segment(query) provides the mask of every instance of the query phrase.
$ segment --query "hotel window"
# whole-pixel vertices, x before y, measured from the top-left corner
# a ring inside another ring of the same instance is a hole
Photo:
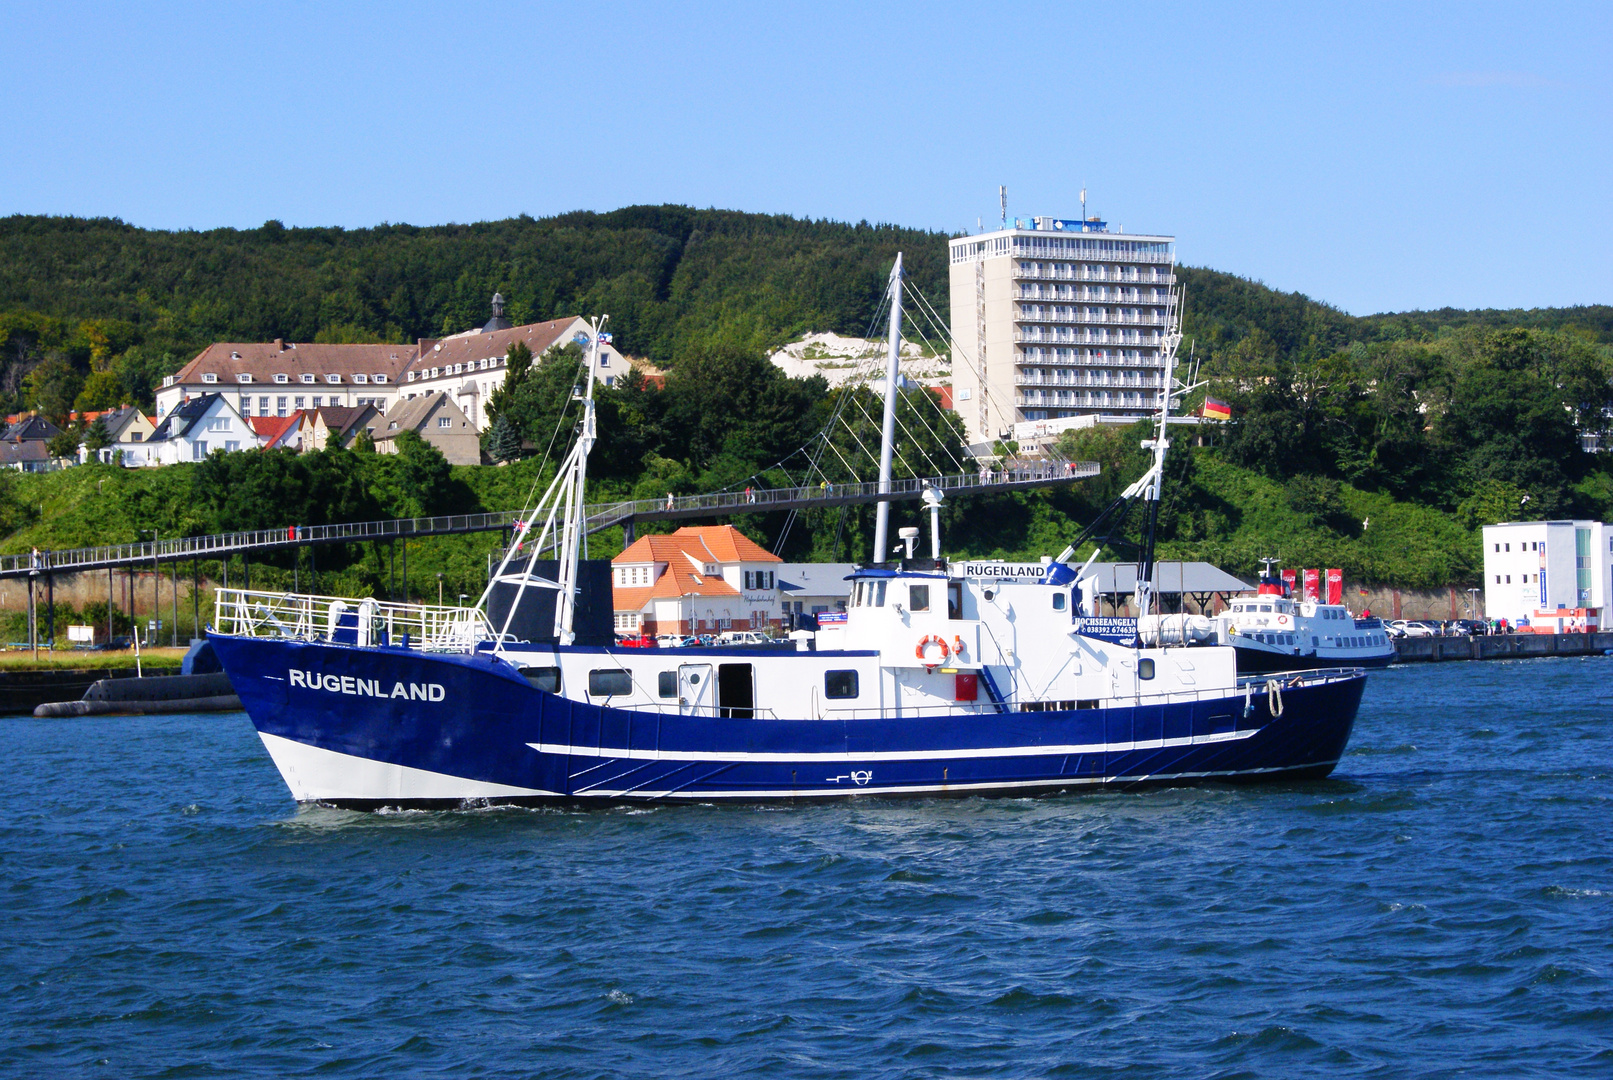
[[[250,415],[251,409],[251,398],[243,395],[239,399],[239,411],[244,416]]]
[[[295,404],[294,408],[299,411],[305,409],[306,405],[306,399],[301,396],[295,397]]]
[[[287,415],[287,405],[288,399],[282,396],[276,398],[277,416],[283,416]]]
[[[323,398],[319,396],[314,396],[312,399],[312,408],[317,410],[322,407]]]
[[[251,375],[247,373],[242,373],[237,375],[238,382],[244,384],[250,384],[253,380]]]
[[[338,384],[341,382],[341,378],[339,374],[327,374],[326,379],[327,383],[334,384]]]
[[[437,427],[445,429],[451,427],[452,423],[451,418],[446,416],[438,418]]]
[[[1505,575],[1506,582],[1504,583],[1511,584],[1511,575]]]
[[[388,381],[388,377],[384,374],[375,374],[372,379],[373,382],[379,384],[383,384]]]
[[[202,379],[204,383],[212,384],[217,382],[217,375],[214,373],[204,373]]]
[[[283,373],[278,373],[273,376],[273,381],[277,384],[285,384],[289,382],[289,377]]]
[[[313,384],[316,380],[315,374],[310,373],[303,373],[300,377],[300,381],[305,384]]]
[[[258,415],[267,416],[269,412],[270,399],[267,397],[258,397]]]
[[[357,384],[362,384],[367,383],[368,379],[367,375],[360,373],[352,375],[353,382]]]

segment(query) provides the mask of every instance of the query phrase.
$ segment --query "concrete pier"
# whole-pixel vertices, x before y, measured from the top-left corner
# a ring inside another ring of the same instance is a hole
[[[1550,634],[1516,634],[1483,636],[1400,638],[1394,640],[1398,662],[1500,659],[1553,656],[1598,655],[1613,647],[1613,631],[1596,633]]]

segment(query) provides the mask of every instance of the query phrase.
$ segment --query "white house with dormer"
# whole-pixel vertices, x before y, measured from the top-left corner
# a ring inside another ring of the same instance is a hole
[[[215,450],[228,452],[261,448],[262,439],[221,393],[209,393],[180,402],[165,415],[144,445],[145,459],[131,462],[126,454],[125,464],[166,465],[202,460]]]

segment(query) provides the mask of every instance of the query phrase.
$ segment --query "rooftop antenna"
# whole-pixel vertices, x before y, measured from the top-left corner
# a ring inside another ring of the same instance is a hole
[[[1001,229],[1006,230],[1006,222],[1007,218],[1006,209],[1007,204],[1006,185],[1000,185],[999,190],[999,196],[1001,219]]]
[[[1087,189],[1083,186],[1080,193],[1081,213],[1082,220],[1084,223],[1087,219],[1086,205],[1087,201]]]

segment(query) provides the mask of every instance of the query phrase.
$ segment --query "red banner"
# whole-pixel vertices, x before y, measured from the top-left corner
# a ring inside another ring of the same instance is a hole
[[[1285,569],[1280,571],[1281,578],[1286,588],[1287,593],[1291,596],[1295,594],[1296,590],[1296,571]]]
[[[1316,602],[1319,598],[1319,582],[1320,574],[1317,569],[1304,569],[1303,574],[1303,600]]]
[[[1343,586],[1342,569],[1331,568],[1326,571],[1327,595],[1327,604],[1343,604]]]

